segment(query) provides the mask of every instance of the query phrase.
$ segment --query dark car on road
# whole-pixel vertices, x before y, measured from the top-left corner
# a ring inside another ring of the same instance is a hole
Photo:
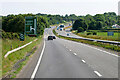
[[[55,35],[54,37],[53,35],[53,39],[56,39]]]
[[[66,35],[69,36],[69,34]]]
[[[53,40],[53,36],[48,36],[48,40]]]

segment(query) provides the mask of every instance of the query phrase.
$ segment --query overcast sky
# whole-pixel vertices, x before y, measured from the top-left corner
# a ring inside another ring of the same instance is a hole
[[[105,12],[116,12],[118,15],[118,1],[120,0],[0,0],[1,1],[0,4],[0,15],[17,14],[33,13],[34,14],[38,13],[51,14],[57,14],[64,15],[66,14],[70,15],[68,14],[84,15],[89,14],[93,15],[98,14],[103,14]]]

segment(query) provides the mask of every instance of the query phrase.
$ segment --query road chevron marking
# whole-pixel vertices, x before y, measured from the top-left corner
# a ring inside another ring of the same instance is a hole
[[[96,73],[99,77],[103,77],[102,76],[98,71],[94,71],[95,75]]]
[[[38,69],[41,62],[42,57],[44,52],[45,46],[45,41],[44,39],[44,43],[42,51],[38,61],[36,66],[33,72],[30,80],[33,80],[34,79]]]

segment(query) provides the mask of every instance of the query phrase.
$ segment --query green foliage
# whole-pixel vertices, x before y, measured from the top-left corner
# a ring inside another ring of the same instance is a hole
[[[97,14],[94,16],[89,15],[89,14],[85,16],[83,16],[79,19],[77,19],[74,23],[72,28],[74,29],[72,30],[79,30],[77,29],[81,26],[84,30],[88,31],[86,30],[98,30],[106,28],[104,29],[110,29],[112,25],[117,24],[118,23],[119,25],[120,21],[118,21],[118,17],[119,18],[116,14],[117,13],[111,12],[108,13],[101,14]]]
[[[88,31],[87,35],[91,35],[93,33],[89,32]]]
[[[44,29],[49,27],[49,23],[48,23],[47,19],[41,16],[37,17],[37,34],[43,35],[42,34],[44,33]]]
[[[24,19],[23,15],[8,15],[7,17],[3,17],[2,22],[2,29],[7,32],[24,32],[25,19]]]
[[[73,25],[72,29],[74,30],[78,30],[79,27],[81,27],[85,30],[84,31],[87,29],[88,25],[84,18],[79,18],[81,19],[76,20],[74,24]]]
[[[97,32],[93,32],[93,35],[97,35]]]
[[[6,32],[2,30],[2,38],[4,39],[8,38],[11,39],[15,39],[13,38],[19,39],[19,33],[16,33]]]
[[[79,27],[77,33],[82,32],[85,30],[81,27]]]

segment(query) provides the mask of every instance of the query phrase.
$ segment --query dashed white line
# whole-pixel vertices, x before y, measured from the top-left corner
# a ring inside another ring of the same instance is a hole
[[[86,63],[86,61],[84,60],[81,61],[84,63]]]
[[[76,56],[78,54],[74,53],[72,53]]]
[[[99,51],[103,52],[116,57],[120,57],[118,55],[105,51],[91,46],[85,44],[79,43],[77,43],[87,47],[98,50]]]
[[[44,52],[45,46],[45,40],[44,43],[42,51],[38,61],[36,66],[33,72],[30,80],[33,80],[35,76],[39,66],[41,62],[42,57]]]
[[[96,73],[99,77],[103,77],[102,76],[98,71],[94,71],[95,75]]]

